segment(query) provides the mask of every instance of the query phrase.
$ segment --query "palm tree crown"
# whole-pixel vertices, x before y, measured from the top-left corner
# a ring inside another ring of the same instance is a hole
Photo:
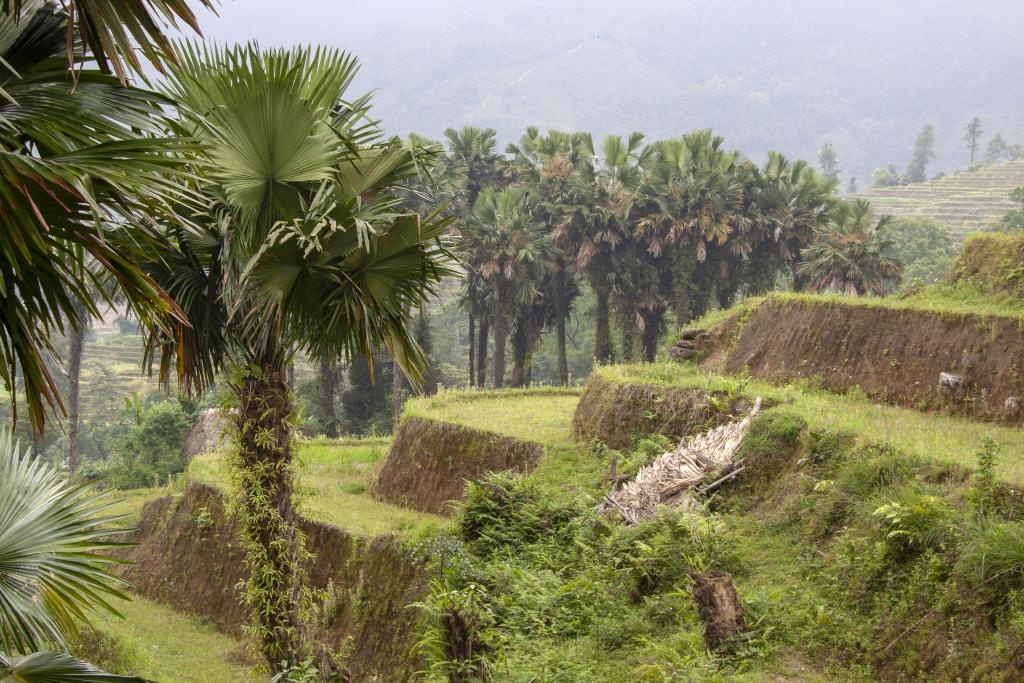
[[[851,202],[838,204],[829,224],[817,231],[815,242],[804,251],[804,259],[798,271],[809,279],[814,292],[837,292],[849,295],[884,295],[900,284],[903,264],[893,255],[894,242],[885,232],[893,218],[885,213],[873,224],[873,214],[869,201],[858,199]]]

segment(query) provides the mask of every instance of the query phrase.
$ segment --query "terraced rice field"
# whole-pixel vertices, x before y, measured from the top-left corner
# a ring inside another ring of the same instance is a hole
[[[871,188],[858,195],[871,201],[876,211],[890,213],[897,216],[917,216],[930,218],[948,227],[955,242],[960,245],[968,233],[990,229],[1015,206],[1008,196],[1014,189],[1024,186],[1024,161],[1013,161],[1001,164],[981,167],[972,171],[964,171],[935,180],[898,187]]]

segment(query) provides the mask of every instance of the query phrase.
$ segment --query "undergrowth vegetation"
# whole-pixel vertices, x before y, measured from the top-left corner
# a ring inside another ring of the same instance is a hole
[[[974,472],[810,425],[791,408],[770,409],[755,421],[738,457],[748,457],[748,471],[694,513],[662,509],[656,517],[633,526],[592,512],[604,485],[595,479],[589,491],[572,495],[536,476],[497,475],[469,486],[456,529],[424,538],[414,549],[429,561],[435,577],[430,596],[420,604],[427,628],[421,646],[426,661],[424,677],[431,680],[579,681],[772,680],[775,675],[793,675],[805,680],[950,680],[958,678],[1012,680],[1024,649],[1024,502],[995,474],[1006,456],[994,441],[982,441],[978,452],[963,455],[978,467]],[[720,568],[734,575],[750,629],[721,653],[707,653],[702,625],[691,596],[693,573]],[[665,448],[665,441],[655,436],[627,453],[598,448],[591,456],[607,467],[613,457],[625,472],[646,464]]]

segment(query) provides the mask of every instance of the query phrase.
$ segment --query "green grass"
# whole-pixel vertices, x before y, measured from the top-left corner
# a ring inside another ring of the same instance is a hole
[[[456,390],[444,391],[434,396],[408,401],[406,414],[499,433],[521,439],[554,446],[572,446],[571,422],[580,394],[580,389],[541,388],[537,389],[496,391]]]
[[[416,399],[407,403],[406,414],[492,432],[542,444],[545,452],[533,474],[534,478],[543,485],[569,492],[590,491],[606,472],[606,464],[602,458],[596,457],[586,445],[575,443],[572,433],[572,420],[582,390],[548,387],[531,389],[495,391],[461,390],[443,392],[432,397]]]
[[[782,302],[798,302],[808,305],[828,304],[931,312],[945,316],[970,316],[978,318],[979,324],[984,327],[986,318],[1009,318],[1024,327],[1024,301],[1010,295],[986,290],[968,281],[960,281],[953,284],[938,284],[886,297],[854,297],[837,294],[814,294],[787,292],[775,292],[766,296],[749,298],[729,308],[711,311],[687,326],[687,328],[709,329],[727,320],[751,313],[767,301]]]
[[[346,442],[326,439],[300,441],[298,457],[299,488],[298,505],[300,513],[307,518],[331,524],[356,535],[371,536],[388,533],[406,534],[418,532],[428,527],[447,525],[446,518],[392,505],[373,498],[368,494],[376,478],[377,466],[387,454],[387,441],[379,439]],[[227,490],[230,479],[224,455],[220,452],[200,456],[192,460],[187,473],[190,478]]]
[[[966,283],[954,285],[941,284],[925,287],[915,292],[885,297],[853,297],[836,294],[811,294],[784,292],[771,294],[769,299],[784,301],[797,301],[809,304],[828,303],[851,306],[871,307],[901,310],[921,310],[945,315],[968,316],[992,316],[1013,318],[1024,321],[1024,302],[999,297]]]
[[[911,409],[877,404],[854,392],[841,395],[810,387],[805,383],[796,382],[785,385],[773,385],[763,381],[709,374],[690,366],[670,363],[604,367],[595,371],[611,381],[643,383],[700,388],[724,391],[738,391],[771,399],[807,420],[812,429],[852,433],[863,441],[889,444],[909,454],[972,468],[976,465],[976,450],[984,437],[993,438],[1000,447],[998,475],[1007,482],[1024,485],[1024,433],[1021,429],[967,420],[947,415],[922,413]]]
[[[129,601],[117,601],[114,606],[123,615],[124,619],[111,615],[97,616],[91,623],[99,632],[115,638],[132,662],[132,674],[163,683],[202,683],[213,681],[228,683],[254,683],[267,680],[267,674],[251,664],[240,663],[250,659],[241,642],[218,631],[212,623],[202,619],[185,615],[146,599],[136,597]]]

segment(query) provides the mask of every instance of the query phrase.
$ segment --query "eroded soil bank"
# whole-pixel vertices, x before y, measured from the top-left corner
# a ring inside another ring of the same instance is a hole
[[[873,399],[925,411],[937,410],[966,417],[1024,425],[1024,322],[1015,318],[959,314],[861,304],[847,304],[826,299],[769,297],[744,319],[727,321],[731,334],[718,334],[714,329],[692,341],[694,356],[707,369],[749,374],[758,378],[780,382],[803,378],[822,383],[829,390],[844,392],[856,386]],[[954,376],[960,384],[940,386],[941,373]]]
[[[403,680],[416,669],[415,646],[418,639],[418,613],[407,606],[423,597],[428,579],[426,572],[393,535],[361,540],[331,525],[302,520],[301,527],[307,538],[307,548],[315,556],[309,568],[310,584],[317,589],[327,589],[322,636],[333,650],[344,650],[351,681]],[[138,594],[190,614],[204,616],[229,633],[240,636],[248,619],[237,589],[245,574],[243,549],[236,526],[225,510],[224,498],[215,488],[190,482],[183,495],[161,498],[145,503],[137,529],[128,540],[136,544],[121,553],[133,563],[119,569]]]
[[[406,417],[398,427],[390,453],[380,474],[374,492],[376,496],[393,503],[432,513],[451,514],[453,501],[461,500],[466,481],[480,481],[489,473],[510,470],[529,473],[544,453],[541,444],[458,425],[414,417]]]

